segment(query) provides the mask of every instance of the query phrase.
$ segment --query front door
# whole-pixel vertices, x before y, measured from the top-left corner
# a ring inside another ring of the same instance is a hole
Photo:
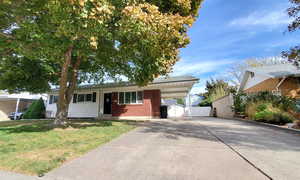
[[[104,96],[104,114],[112,114],[112,93],[105,93]]]

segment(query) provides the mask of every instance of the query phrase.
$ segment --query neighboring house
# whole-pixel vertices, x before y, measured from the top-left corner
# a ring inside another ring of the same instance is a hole
[[[185,98],[189,93],[194,84],[198,82],[197,78],[190,76],[181,76],[177,77],[159,78],[155,80],[147,86],[144,87],[140,87],[135,84],[127,82],[119,83],[110,83],[98,85],[90,85],[82,86],[76,89],[69,107],[68,117],[75,118],[81,118],[85,117],[92,118],[101,118],[105,117],[121,119],[125,119],[129,118],[133,119],[144,118],[156,118],[160,117],[160,109],[163,99]],[[49,93],[46,111],[47,117],[54,118],[56,113],[56,103],[58,99],[58,90],[54,90]]]
[[[262,91],[269,91],[275,93],[273,94],[278,94],[291,97],[293,98],[300,99],[300,69],[292,64],[288,63],[289,64],[284,64],[270,65],[258,67],[250,68],[246,70],[241,83],[240,90],[247,93],[254,93]]]
[[[30,105],[33,101],[38,99],[41,97],[37,95],[30,95],[29,93],[15,94],[10,94],[3,92],[0,95],[0,120],[9,120],[8,115],[12,112],[24,112]]]

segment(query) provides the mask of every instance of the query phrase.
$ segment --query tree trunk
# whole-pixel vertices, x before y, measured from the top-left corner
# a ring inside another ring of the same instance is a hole
[[[76,84],[77,86],[78,70],[81,62],[81,58],[77,57],[75,62],[76,63],[72,64],[72,53],[73,47],[69,47],[69,48],[65,54],[65,61],[62,67],[61,76],[59,85],[60,85],[58,102],[57,103],[57,108],[56,117],[54,123],[54,125],[59,126],[64,126],[66,123],[68,116],[69,105],[73,95]]]

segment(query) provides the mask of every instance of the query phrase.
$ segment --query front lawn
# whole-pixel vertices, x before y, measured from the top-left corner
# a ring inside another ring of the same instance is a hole
[[[82,120],[70,121],[70,125],[67,129],[53,128],[50,125],[53,121],[46,120],[28,121],[25,120],[21,121],[0,122],[0,169],[33,175],[42,174],[49,171],[54,168],[59,166],[66,161],[73,159],[87,152],[92,149],[117,137],[122,134],[131,130],[136,126],[123,122],[102,121],[88,120]]]

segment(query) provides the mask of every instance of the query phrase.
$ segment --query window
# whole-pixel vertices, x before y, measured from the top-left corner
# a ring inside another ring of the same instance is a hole
[[[143,92],[141,91],[135,92],[135,91],[133,92],[119,92],[119,96],[118,101],[119,99],[119,104],[142,104],[143,102]]]
[[[78,94],[78,97],[77,102],[84,102],[85,98],[85,94]]]
[[[124,104],[124,92],[120,92],[119,95],[119,104]]]
[[[52,95],[50,95],[49,104],[53,104],[58,102],[58,96]]]
[[[91,102],[92,100],[92,94],[86,94],[86,100],[84,101]]]
[[[73,97],[73,103],[82,102],[96,102],[97,94],[98,93],[94,92],[91,94],[74,94]]]
[[[137,96],[137,102],[138,104],[142,104],[143,102],[143,92],[142,91],[138,91]]]
[[[131,93],[132,92],[125,92],[125,104],[130,104],[130,101],[131,97],[130,99]]]
[[[130,103],[136,104],[137,101],[136,96],[136,92],[131,92],[131,102]]]

